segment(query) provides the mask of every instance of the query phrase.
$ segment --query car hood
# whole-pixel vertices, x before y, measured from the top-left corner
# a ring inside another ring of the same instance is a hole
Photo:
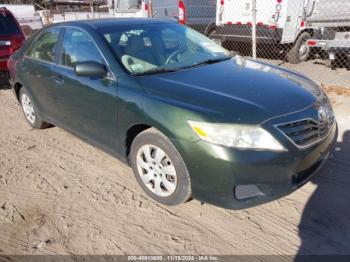
[[[199,111],[205,112],[205,117],[215,122],[229,122],[251,124],[257,124],[270,118],[299,111],[323,99],[324,95],[316,84],[302,75],[281,68],[239,57],[216,63],[217,64],[205,65],[169,73],[142,76],[138,77],[141,85],[150,95],[169,103]]]

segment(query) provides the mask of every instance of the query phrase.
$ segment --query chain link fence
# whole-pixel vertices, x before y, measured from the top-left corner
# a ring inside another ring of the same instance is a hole
[[[91,0],[81,1],[59,0],[42,0],[47,3],[52,3],[56,8],[69,5],[71,9],[77,5],[89,6],[88,3],[101,3],[93,7],[95,11],[77,12],[68,11],[59,13],[52,11],[52,22],[95,18],[118,17],[138,17],[171,18],[204,34],[229,50],[236,52],[245,57],[249,57],[303,73],[320,84],[329,86],[350,88],[350,0]],[[100,12],[100,5],[109,11]]]
[[[180,1],[168,0],[149,0],[151,16],[157,18],[172,17],[206,35],[229,50],[237,52],[243,56],[250,57],[303,73],[317,82],[330,86],[350,87],[350,0],[184,0]]]

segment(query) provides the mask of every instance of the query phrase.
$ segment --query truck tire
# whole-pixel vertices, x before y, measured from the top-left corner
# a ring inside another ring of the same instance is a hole
[[[310,49],[307,45],[307,40],[311,38],[311,34],[307,32],[302,32],[304,33],[300,34],[292,49],[289,50],[286,57],[288,62],[292,64],[297,64],[301,62],[306,61],[308,60],[311,53]]]
[[[209,24],[204,31],[204,35],[208,37],[210,37],[210,35],[214,30],[215,32],[216,28],[215,23],[211,23],[213,24]]]
[[[208,38],[212,40],[219,45],[223,46],[224,42],[223,43],[222,39],[218,39],[213,36],[217,34],[217,31],[215,27],[213,30],[212,29],[208,36]]]
[[[213,39],[213,35],[217,34],[217,30],[216,29],[212,29],[209,33],[208,31],[208,38]]]

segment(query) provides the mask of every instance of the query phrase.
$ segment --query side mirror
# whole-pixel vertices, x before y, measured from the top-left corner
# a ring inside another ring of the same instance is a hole
[[[102,77],[106,76],[107,72],[105,65],[99,63],[94,61],[88,61],[84,62],[80,62],[76,64],[74,70],[77,76],[88,77]]]

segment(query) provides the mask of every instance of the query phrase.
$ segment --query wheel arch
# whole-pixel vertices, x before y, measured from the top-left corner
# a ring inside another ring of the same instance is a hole
[[[146,130],[152,128],[152,126],[147,124],[139,123],[137,124],[135,124],[129,127],[126,132],[124,141],[125,151],[125,156],[128,161],[129,161],[129,156],[132,144],[137,135]]]
[[[305,28],[301,30],[300,30],[296,37],[294,42],[293,45],[294,45],[299,38],[301,34],[305,33],[306,32],[310,34],[312,37],[314,34],[315,33],[313,28]]]
[[[20,96],[19,98],[20,92],[20,91],[23,86],[21,83],[17,82],[16,82],[13,87],[16,95],[17,100],[20,101]]]

